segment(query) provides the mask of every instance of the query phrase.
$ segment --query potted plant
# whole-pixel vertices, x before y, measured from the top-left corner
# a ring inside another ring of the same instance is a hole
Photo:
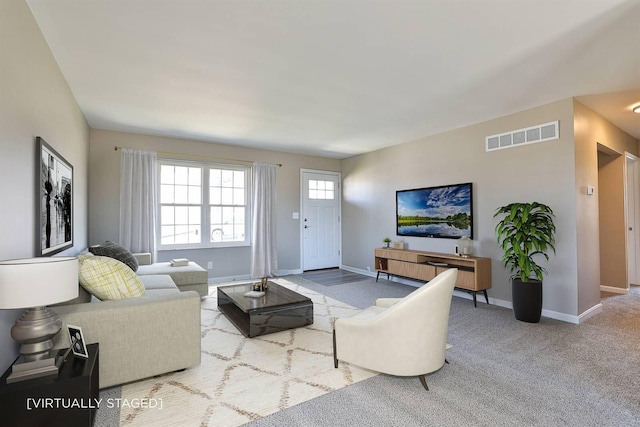
[[[541,258],[550,259],[547,253],[550,248],[555,254],[555,233],[556,229],[553,221],[554,215],[552,210],[549,206],[535,202],[529,203],[514,203],[498,208],[493,217],[502,217],[495,228],[495,232],[499,246],[504,252],[501,263],[511,271],[513,309],[516,319],[527,322],[535,323],[539,322],[542,308],[542,287],[543,275],[548,272],[535,261]]]
[[[384,244],[385,244],[385,248],[389,248],[390,242],[391,244],[391,239],[389,237],[385,237],[383,240]]]

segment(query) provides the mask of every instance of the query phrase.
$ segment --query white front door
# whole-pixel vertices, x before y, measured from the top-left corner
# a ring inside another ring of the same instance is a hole
[[[341,246],[340,207],[340,174],[335,172],[307,171],[303,170],[301,175],[302,207],[301,226],[302,240],[302,267],[304,271],[309,270],[337,267],[341,264],[340,250]]]

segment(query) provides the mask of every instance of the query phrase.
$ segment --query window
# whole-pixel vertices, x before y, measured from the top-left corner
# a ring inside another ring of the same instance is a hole
[[[188,248],[249,245],[250,212],[249,201],[249,167],[233,165],[203,164],[196,163],[162,160],[160,164],[160,206],[159,235],[160,249]]]
[[[335,192],[334,191],[334,181],[314,180],[309,180],[309,199],[314,199],[333,200]]]

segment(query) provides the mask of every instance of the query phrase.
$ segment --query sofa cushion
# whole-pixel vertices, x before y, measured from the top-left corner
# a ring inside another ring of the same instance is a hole
[[[101,245],[97,245],[89,247],[89,251],[95,255],[113,258],[129,266],[134,272],[138,270],[139,264],[137,258],[127,249],[111,241],[106,241]]]
[[[168,262],[160,262],[149,265],[141,265],[137,272],[140,276],[147,275],[156,275],[161,274],[170,275],[174,282],[179,287],[185,285],[208,283],[208,272],[203,268],[194,262],[189,262],[188,266],[174,267]]]
[[[110,257],[96,256],[78,256],[79,266],[79,279],[80,283],[87,291],[101,300],[114,300],[137,297],[145,294],[144,284],[131,268],[119,261]]]
[[[177,292],[179,291],[171,277],[168,275],[141,275],[143,276],[138,276],[144,284],[146,294],[151,290],[159,289],[172,290]]]

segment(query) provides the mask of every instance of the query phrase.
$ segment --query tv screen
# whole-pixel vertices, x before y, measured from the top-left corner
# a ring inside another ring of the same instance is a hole
[[[465,183],[452,185],[406,190],[396,192],[396,206],[397,234],[405,236],[460,239],[463,235],[473,239],[472,196],[472,183]]]

